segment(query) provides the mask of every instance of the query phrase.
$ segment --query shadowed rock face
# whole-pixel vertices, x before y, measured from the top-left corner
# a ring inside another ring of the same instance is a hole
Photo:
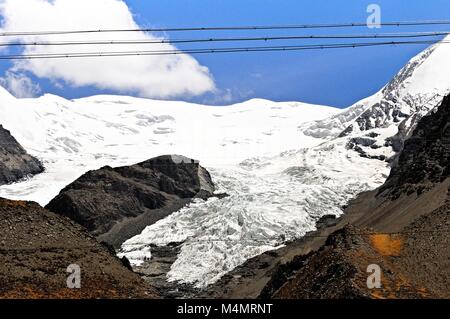
[[[33,299],[50,298],[148,298],[156,296],[151,288],[146,285],[137,274],[126,268],[120,260],[101,244],[81,226],[67,218],[49,211],[32,202],[14,201],[0,199],[0,299],[7,298]],[[67,285],[68,274],[67,269],[70,265],[79,265],[81,273],[80,289],[69,289]]]
[[[40,161],[28,154],[25,150],[15,139],[8,130],[4,129],[0,124],[0,185],[15,182],[25,177],[43,172],[44,168]]]
[[[106,166],[100,169],[88,172],[62,190],[45,208],[68,217],[84,226],[94,235],[116,247],[125,240],[139,233],[147,226],[179,209],[194,198],[206,198],[212,195],[214,191],[214,186],[208,172],[195,161],[181,156],[172,156],[168,155],[154,158],[141,163],[129,166],[114,168]]]
[[[388,196],[392,198],[397,198],[403,193],[410,194],[416,192],[419,194],[433,187],[434,184],[442,182],[450,176],[450,96],[447,96],[443,101],[440,107],[433,113],[423,118],[418,124],[411,137],[405,141],[403,150],[398,159],[398,163],[393,168],[386,182],[379,190],[379,195]]]

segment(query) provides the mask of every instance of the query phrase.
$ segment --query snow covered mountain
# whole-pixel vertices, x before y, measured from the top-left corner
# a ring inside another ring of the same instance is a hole
[[[1,122],[26,149],[30,153],[43,161],[46,172],[22,183],[5,186],[0,189],[0,195],[13,199],[28,199],[44,204],[48,203],[62,188],[87,171],[106,165],[116,166],[133,164],[163,154],[180,154],[198,159],[206,166],[223,167],[236,164],[249,157],[267,153],[276,154],[286,149],[313,145],[315,138],[303,136],[297,127],[299,123],[324,118],[340,111],[334,108],[294,102],[290,103],[276,103],[264,100],[253,100],[227,107],[217,107],[191,104],[183,102],[169,102],[117,96],[98,96],[71,101],[52,95],[45,95],[36,99],[16,99],[0,87],[0,114]]]
[[[150,245],[165,245],[172,242],[183,242],[180,254],[168,274],[168,280],[192,283],[199,287],[210,284],[249,258],[282,245],[285,241],[303,236],[307,232],[314,229],[316,220],[326,214],[341,215],[341,207],[359,192],[376,188],[384,182],[390,170],[389,162],[402,147],[402,142],[420,117],[437,105],[450,88],[448,55],[450,47],[444,44],[432,46],[410,61],[389,84],[376,94],[344,110],[295,102],[279,103],[263,100],[254,100],[226,107],[212,107],[179,102],[167,102],[115,96],[100,96],[70,101],[49,94],[37,99],[16,100],[5,91],[0,92],[0,121],[31,154],[41,159],[46,167],[46,172],[24,182],[0,187],[0,196],[16,199],[30,199],[45,204],[66,185],[85,172],[107,164],[113,166],[128,165],[162,154],[179,154],[198,159],[211,173],[219,191],[231,195],[224,199],[212,198],[206,201],[199,200],[145,229],[141,234],[130,239],[122,246],[121,254],[128,256],[136,266],[152,255]]]
[[[423,115],[427,114],[434,107],[450,92],[450,79],[447,75],[449,66],[448,59],[450,48],[444,43],[439,43],[430,47],[409,61],[400,71],[382,90],[371,96],[356,103],[342,112],[329,118],[312,122],[301,127],[302,132],[307,135],[317,137],[330,137],[354,135],[361,135],[372,130],[383,129],[393,126],[400,127],[400,140],[408,135]],[[366,140],[356,144],[363,147],[372,146],[373,140]],[[385,147],[393,146],[395,151],[399,151],[399,145],[395,145],[390,139]],[[370,149],[365,148],[366,154],[370,156],[381,152],[371,152]]]

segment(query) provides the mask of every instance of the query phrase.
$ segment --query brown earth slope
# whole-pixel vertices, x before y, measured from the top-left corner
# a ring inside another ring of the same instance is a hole
[[[449,204],[441,209],[418,219],[399,234],[387,234],[359,228],[352,226],[347,226],[330,236],[325,244],[320,250],[302,258],[297,259],[284,269],[284,280],[275,284],[271,280],[262,293],[260,297],[277,298],[394,298],[450,298],[449,286],[450,282],[450,251],[447,246],[450,240],[448,231],[450,227]],[[368,273],[368,265],[377,264],[381,270],[381,288],[375,289],[369,289],[367,285]]]
[[[121,261],[110,252],[107,248],[100,244],[82,227],[65,217],[57,215],[44,209],[34,202],[13,201],[0,199],[0,298],[141,298],[155,297],[153,291],[134,273],[123,265]],[[69,275],[66,268],[72,264],[80,265],[81,274],[81,289],[68,289],[67,284],[67,279]]]

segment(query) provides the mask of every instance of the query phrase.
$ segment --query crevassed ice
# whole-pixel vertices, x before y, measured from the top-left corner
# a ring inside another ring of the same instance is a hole
[[[130,239],[123,244],[121,254],[127,256],[133,264],[140,265],[144,258],[150,258],[149,245],[166,245],[172,242],[184,242],[179,255],[168,274],[168,280],[194,284],[199,289],[217,281],[223,275],[249,259],[266,251],[280,247],[285,241],[301,237],[307,232],[315,229],[315,220],[326,214],[341,215],[341,207],[359,192],[375,188],[384,182],[389,170],[385,162],[363,158],[355,152],[349,152],[345,147],[345,139],[336,141],[328,142],[314,148],[287,152],[275,157],[250,159],[231,169],[211,169],[212,175],[220,191],[226,191],[230,196],[223,199],[212,198],[206,201],[197,201],[153,225],[146,228],[141,234]]]

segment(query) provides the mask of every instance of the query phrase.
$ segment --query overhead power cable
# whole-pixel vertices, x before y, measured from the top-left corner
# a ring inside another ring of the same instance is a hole
[[[82,41],[44,41],[4,42],[0,42],[0,46],[56,46],[79,45],[117,45],[124,44],[128,45],[133,44],[171,44],[194,43],[228,42],[259,41],[289,40],[326,39],[376,39],[399,38],[413,38],[432,37],[445,36],[450,34],[450,31],[443,31],[441,32],[425,32],[403,33],[391,33],[369,34],[347,34],[325,35],[306,35],[284,36],[245,37],[212,38],[194,39],[166,39],[156,40],[152,39],[130,40],[104,40]]]
[[[267,46],[245,47],[206,48],[202,49],[170,50],[128,51],[104,52],[89,52],[45,53],[28,54],[6,55],[0,55],[0,60],[37,59],[75,58],[98,57],[113,57],[136,56],[180,55],[183,54],[204,54],[227,53],[252,52],[294,51],[311,50],[337,49],[382,46],[411,45],[414,44],[448,44],[450,41],[443,40],[438,42],[434,41],[424,41],[399,41],[355,43],[327,44],[302,45],[286,46]]]
[[[355,23],[346,23],[324,24],[310,24],[288,25],[271,25],[249,26],[224,26],[202,27],[167,28],[146,28],[124,29],[101,29],[79,30],[57,30],[35,31],[15,31],[1,32],[0,36],[27,36],[50,35],[78,34],[89,33],[101,33],[124,32],[172,32],[195,31],[226,31],[249,30],[278,30],[301,29],[313,29],[336,28],[365,27],[369,25],[365,22],[359,22]],[[418,20],[416,21],[408,21],[386,22],[378,24],[380,26],[391,26],[395,27],[410,26],[443,25],[450,25],[450,20]]]

